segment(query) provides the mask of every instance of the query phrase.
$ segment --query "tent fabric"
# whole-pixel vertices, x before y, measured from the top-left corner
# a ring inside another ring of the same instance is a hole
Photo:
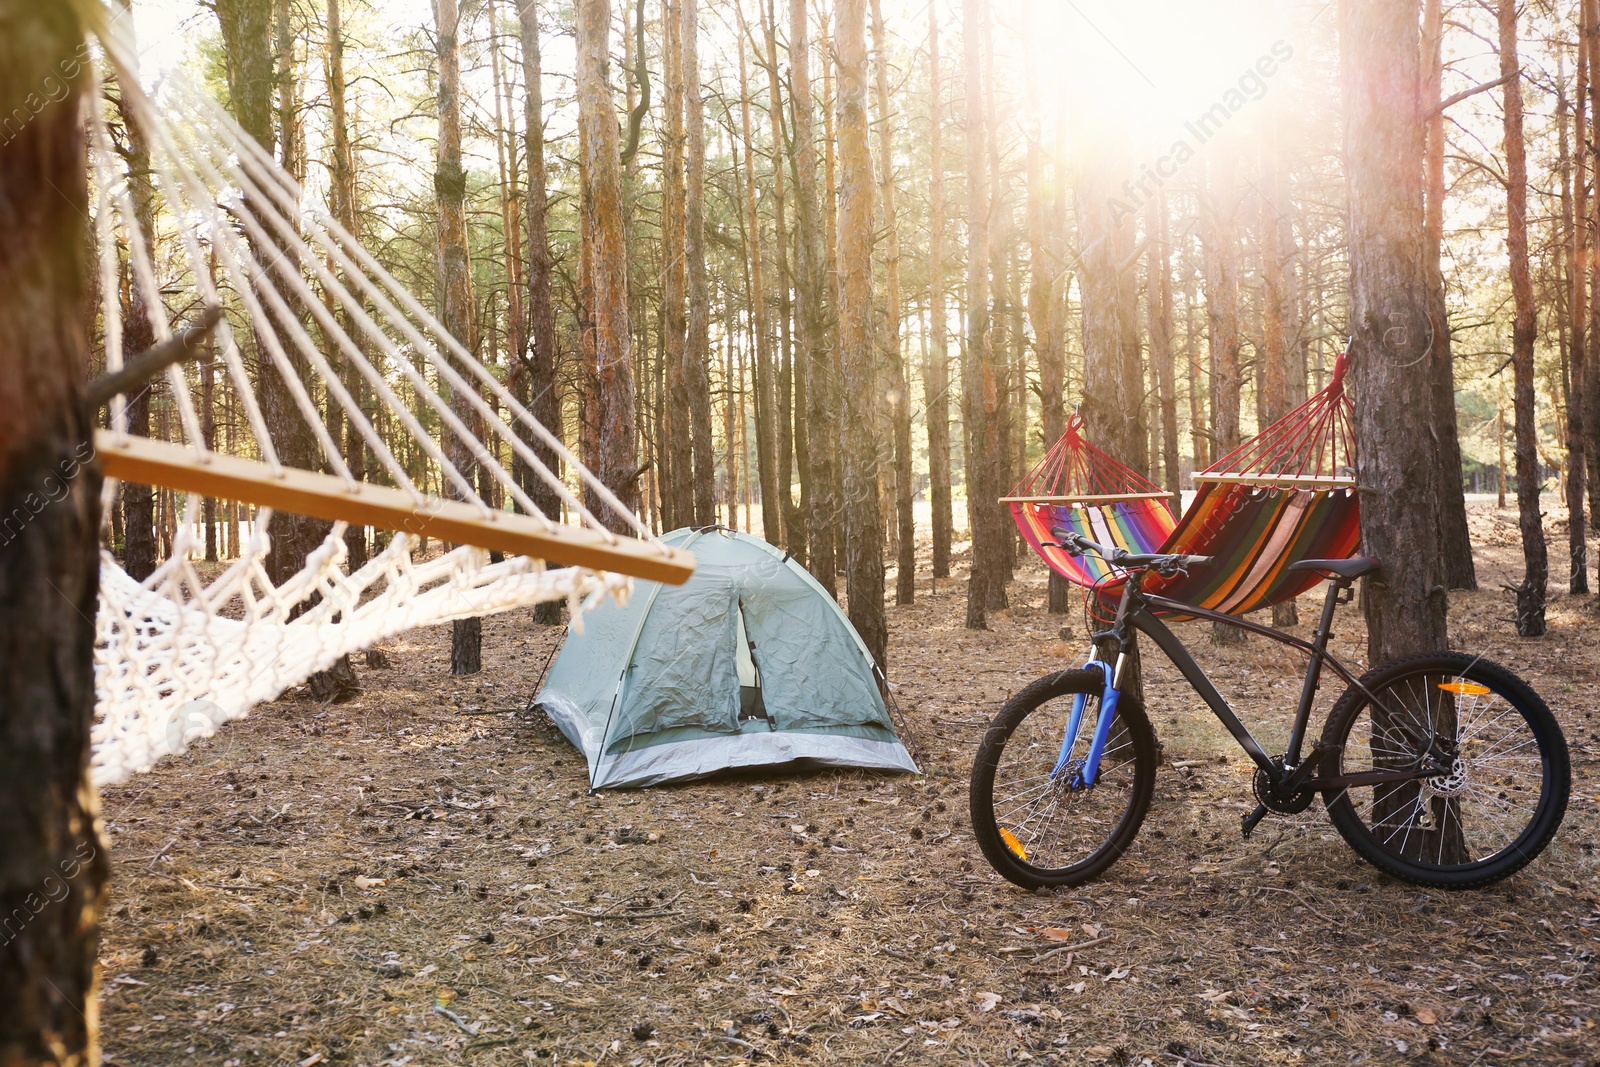
[[[683,530],[664,535],[663,543],[693,551],[698,562],[694,576],[681,587],[639,581],[627,605],[604,604],[575,621],[536,701],[589,762],[591,788],[639,787],[709,775],[724,770],[804,761],[916,773],[916,766],[895,733],[875,680],[871,656],[838,606],[802,567],[759,538],[723,529]]]

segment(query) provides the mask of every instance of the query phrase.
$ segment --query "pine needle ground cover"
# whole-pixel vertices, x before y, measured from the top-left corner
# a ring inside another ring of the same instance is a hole
[[[1150,715],[1164,746],[1156,802],[1134,849],[1100,881],[1074,892],[1028,894],[1005,883],[979,857],[966,824],[966,778],[976,741],[999,704],[1031,678],[1082,659],[1083,620],[1045,613],[1045,567],[1030,557],[988,633],[963,630],[963,585],[919,580],[915,606],[889,607],[891,676],[927,775],[920,779],[831,772],[726,779],[648,791],[586,795],[583,760],[545,720],[494,711],[524,703],[560,631],[536,626],[529,611],[485,620],[485,672],[469,681],[448,678],[449,629],[419,631],[386,647],[390,667],[358,670],[364,691],[349,704],[322,706],[300,690],[103,798],[115,865],[111,907],[102,948],[106,1060],[124,1065],[736,1064],[740,1063],[1591,1064],[1600,1012],[1600,785],[1596,785],[1600,667],[1590,598],[1553,597],[1547,637],[1516,639],[1508,583],[1520,570],[1515,510],[1470,506],[1482,591],[1451,595],[1452,642],[1513,666],[1540,690],[1562,721],[1574,753],[1574,800],[1554,845],[1534,866],[1488,891],[1447,894],[1401,884],[1360,863],[1327,823],[1320,804],[1239,840],[1251,768],[1174,672],[1146,658]],[[1265,642],[1212,647],[1198,634],[1193,646],[1265,740],[1288,727],[1299,667]],[[1366,638],[1355,606],[1344,609],[1333,650],[1359,663]],[[1550,536],[1561,536],[1562,512],[1550,502]]]

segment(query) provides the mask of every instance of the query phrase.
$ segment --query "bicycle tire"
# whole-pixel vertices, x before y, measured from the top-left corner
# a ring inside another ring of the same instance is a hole
[[[1059,759],[1072,698],[1083,693],[1087,700],[1074,754],[1086,751],[1098,718],[1103,682],[1099,669],[1061,672],[1032,682],[1003,706],[984,736],[975,758],[970,785],[970,810],[975,837],[987,861],[1007,880],[1029,889],[1076,885],[1099,876],[1127,850],[1145,818],[1153,794],[1158,752],[1155,736],[1139,701],[1126,693],[1120,697],[1096,783],[1088,788],[1071,789],[1065,773],[1051,774]]]
[[[1441,652],[1400,659],[1372,670],[1341,696],[1324,726],[1323,746],[1335,756],[1336,766],[1323,773],[1349,773],[1405,766],[1421,759],[1420,745],[1389,725],[1404,717],[1408,725],[1442,735],[1449,730],[1456,753],[1450,774],[1403,783],[1324,792],[1324,800],[1334,826],[1359,855],[1391,875],[1416,884],[1453,889],[1475,888],[1498,881],[1525,867],[1548,845],[1562,821],[1571,789],[1569,750],[1559,726],[1543,700],[1516,674],[1490,661],[1460,653]]]

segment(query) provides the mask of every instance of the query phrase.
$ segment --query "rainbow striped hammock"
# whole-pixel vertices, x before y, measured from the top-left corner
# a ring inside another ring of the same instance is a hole
[[[1062,438],[1003,502],[1008,504],[1022,536],[1057,574],[1108,599],[1118,589],[1120,574],[1100,561],[1074,557],[1047,545],[1052,527],[1064,527],[1099,542],[1137,552],[1190,553],[1217,557],[1214,565],[1166,580],[1152,575],[1145,583],[1147,591],[1230,614],[1242,614],[1290,599],[1322,580],[1313,573],[1287,571],[1287,564],[1306,558],[1345,558],[1356,554],[1359,542],[1359,510],[1354,478],[1355,448],[1348,401],[1343,384],[1347,356],[1341,355],[1326,388],[1194,477],[1197,495],[1176,523],[1165,502],[1172,497],[1134,471],[1089,444],[1082,436],[1081,421],[1075,414]]]

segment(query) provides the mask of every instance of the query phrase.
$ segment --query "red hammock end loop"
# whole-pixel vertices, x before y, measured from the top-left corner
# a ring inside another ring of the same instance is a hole
[[[1337,394],[1343,391],[1343,380],[1348,366],[1349,350],[1347,348],[1340,353],[1336,359],[1328,386],[1330,393]]]

